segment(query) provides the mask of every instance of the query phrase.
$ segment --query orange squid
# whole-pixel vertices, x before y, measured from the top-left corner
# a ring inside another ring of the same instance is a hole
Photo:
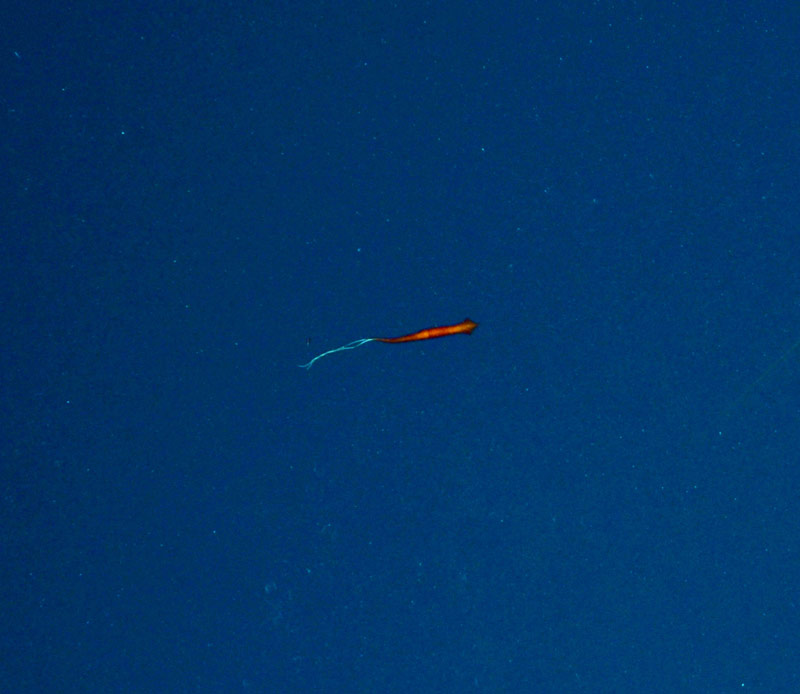
[[[337,352],[351,350],[370,342],[401,343],[424,340],[439,338],[459,334],[470,335],[478,325],[478,324],[468,318],[458,324],[428,328],[399,337],[376,337],[359,339],[337,348],[321,353],[305,364],[299,366],[308,369],[317,361],[323,357]]]

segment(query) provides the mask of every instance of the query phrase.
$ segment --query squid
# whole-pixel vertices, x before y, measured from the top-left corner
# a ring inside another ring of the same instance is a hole
[[[459,334],[469,335],[474,331],[478,324],[468,318],[457,324],[427,328],[410,334],[397,337],[375,337],[358,339],[340,347],[326,351],[316,356],[308,362],[299,366],[308,370],[316,362],[323,357],[335,353],[354,349],[370,342],[381,342],[394,344],[439,338]]]

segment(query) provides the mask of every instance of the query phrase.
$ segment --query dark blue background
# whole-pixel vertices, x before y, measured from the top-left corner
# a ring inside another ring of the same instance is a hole
[[[690,2],[324,3],[154,3],[150,6],[42,3],[6,11],[2,44],[1,295],[0,681],[4,692],[796,692],[800,686],[800,454],[800,42],[800,13],[790,2],[781,10]],[[468,317],[481,324],[472,336],[402,345],[369,344],[298,370],[313,355],[360,337],[396,335]]]

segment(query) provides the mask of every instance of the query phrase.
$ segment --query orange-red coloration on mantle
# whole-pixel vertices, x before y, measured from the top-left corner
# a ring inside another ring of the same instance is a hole
[[[458,334],[471,334],[478,324],[469,319],[466,319],[460,323],[453,325],[428,328],[404,336],[391,338],[371,338],[375,341],[387,343],[400,343],[438,338]]]

